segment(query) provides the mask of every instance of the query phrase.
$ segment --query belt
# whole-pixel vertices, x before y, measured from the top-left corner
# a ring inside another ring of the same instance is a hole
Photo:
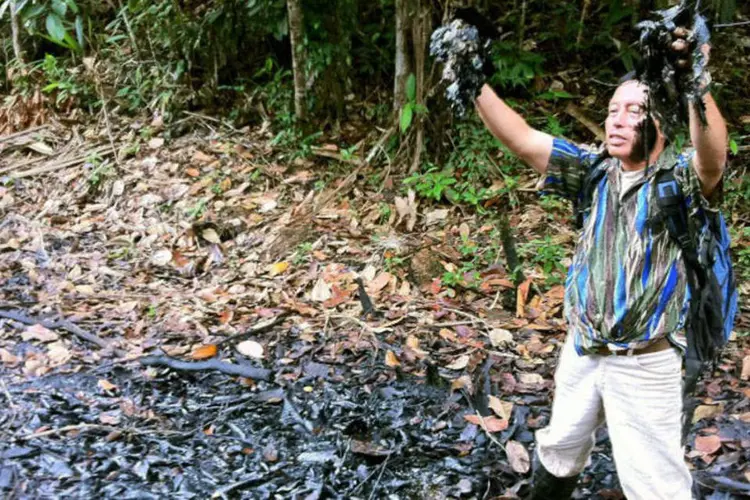
[[[604,356],[628,356],[653,353],[660,352],[672,347],[672,345],[666,337],[663,337],[653,343],[641,348],[616,350],[611,350],[606,346],[600,346],[593,351],[593,354]]]

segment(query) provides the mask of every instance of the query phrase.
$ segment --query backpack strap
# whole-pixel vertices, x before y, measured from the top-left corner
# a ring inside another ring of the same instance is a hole
[[[683,441],[684,443],[692,425],[692,419],[697,403],[692,397],[695,391],[698,380],[706,362],[704,353],[705,345],[705,334],[703,330],[702,305],[703,296],[702,292],[708,281],[707,271],[700,265],[696,243],[690,232],[688,221],[687,204],[681,188],[675,177],[673,168],[659,170],[656,174],[654,184],[656,200],[660,216],[664,222],[671,237],[681,249],[686,272],[691,299],[686,326],[687,347],[685,357],[685,373],[683,389]]]

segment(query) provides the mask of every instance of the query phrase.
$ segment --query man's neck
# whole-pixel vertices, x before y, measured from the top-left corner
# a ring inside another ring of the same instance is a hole
[[[625,171],[639,171],[645,169],[648,165],[652,165],[656,163],[656,161],[665,148],[661,145],[659,145],[651,152],[648,163],[644,160],[639,162],[634,162],[627,159],[621,158],[622,168]]]

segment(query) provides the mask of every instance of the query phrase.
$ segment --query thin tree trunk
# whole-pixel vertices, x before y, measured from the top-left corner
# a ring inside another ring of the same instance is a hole
[[[409,56],[408,43],[410,0],[396,0],[396,43],[395,66],[394,95],[394,110],[398,111],[402,107],[406,100],[406,84],[410,71],[410,60]]]
[[[518,27],[518,35],[517,42],[519,50],[523,48],[523,44],[525,35],[526,24],[527,8],[527,0],[522,0],[521,9],[521,16],[520,21]]]
[[[412,28],[414,57],[416,80],[416,103],[420,108],[424,105],[425,85],[425,56],[427,44],[429,28],[427,24],[429,21],[429,7],[421,6],[421,0],[418,6],[418,14],[414,19]],[[413,173],[419,170],[424,139],[424,134],[423,113],[420,111],[415,113],[416,139],[416,147],[410,172]]]
[[[585,22],[590,8],[591,0],[584,0],[580,19],[578,31],[575,44],[576,51],[580,50],[580,47],[582,40]]]
[[[295,113],[298,119],[303,120],[306,116],[306,100],[304,66],[303,41],[303,21],[301,5],[301,0],[287,0],[289,28],[291,44],[294,84],[294,93]]]
[[[12,41],[15,59],[21,64],[25,64],[25,57],[20,39],[20,27],[16,0],[11,0],[10,5],[10,13],[12,36]]]

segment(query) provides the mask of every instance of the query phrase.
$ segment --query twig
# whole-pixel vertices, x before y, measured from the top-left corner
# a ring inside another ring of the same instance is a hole
[[[97,424],[77,424],[75,425],[71,425],[36,433],[28,434],[17,438],[24,441],[36,438],[45,437],[51,435],[72,431],[98,430],[110,432],[118,431],[122,431],[122,429],[110,426]]]
[[[569,103],[565,109],[566,113],[577,120],[596,136],[599,141],[603,141],[605,138],[605,133],[596,123],[584,115],[580,109],[572,103]]]
[[[49,125],[42,125],[20,131],[15,133],[0,137],[0,144],[11,141],[16,138],[19,137],[34,133],[49,127]]]
[[[93,154],[106,156],[115,153],[111,146],[104,146],[92,150],[81,156],[60,162],[55,162],[22,172],[13,174],[10,175],[15,178],[22,178],[51,172],[71,167],[83,163]]]
[[[59,328],[67,331],[80,338],[96,345],[103,349],[110,349],[110,343],[96,336],[85,331],[81,328],[70,321],[65,319],[57,320],[34,318],[17,311],[13,311],[0,309],[0,317],[10,319],[28,325],[39,324],[50,330]],[[125,356],[125,352],[116,348],[112,351],[119,356]]]
[[[8,390],[4,380],[0,380],[0,384],[2,387],[3,393],[7,399],[9,405],[11,409],[15,409],[17,407],[16,406],[13,401],[12,397],[9,391]]]
[[[388,462],[393,452],[393,451],[389,452],[384,461],[377,479],[374,485],[368,500],[372,500],[375,495],[375,493],[380,482],[383,474],[386,468]]]
[[[334,159],[343,163],[348,163],[352,164],[357,165],[361,164],[361,160],[358,156],[354,155],[349,158],[345,158],[342,154],[319,147],[312,147],[311,151],[314,155],[322,157]]]
[[[282,322],[289,313],[287,312],[282,312],[282,313],[269,321],[255,326],[244,332],[230,336],[219,341],[215,344],[217,347],[223,344],[231,342],[253,335],[267,331]]]
[[[229,129],[233,132],[238,132],[240,131],[227,122],[216,118],[198,113],[186,111],[183,111],[184,114],[192,117],[200,119],[217,123]]]
[[[238,488],[260,480],[266,476],[259,474],[252,474],[246,478],[233,483],[223,487],[215,491],[211,496],[212,499],[220,498],[224,498],[229,493],[234,490]]]
[[[500,447],[507,456],[507,451],[503,444],[498,441],[487,428],[484,422],[484,417],[477,411],[474,412],[478,417],[479,422],[481,427],[485,432],[488,438],[494,443]]]
[[[165,355],[154,355],[139,358],[139,362],[144,366],[165,366],[176,370],[185,371],[218,371],[225,374],[266,381],[270,380],[272,376],[272,372],[266,369],[234,364],[223,362],[216,358],[203,361],[185,361]]]
[[[714,24],[713,28],[723,28],[740,26],[749,25],[750,21],[742,21],[740,22],[719,24]]]

